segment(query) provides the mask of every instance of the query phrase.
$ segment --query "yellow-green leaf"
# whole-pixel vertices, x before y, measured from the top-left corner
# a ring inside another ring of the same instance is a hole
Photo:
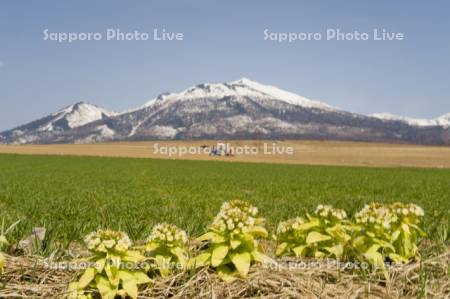
[[[118,269],[113,265],[107,264],[106,264],[105,268],[105,272],[110,282],[113,286],[118,286],[119,282],[120,282],[119,273]]]
[[[96,269],[91,267],[92,268],[87,268],[83,274],[80,278],[78,282],[78,287],[79,289],[83,289],[89,285],[94,279],[97,272],[96,273]]]
[[[251,253],[251,257],[252,256],[254,261],[262,263],[265,263],[276,264],[275,260],[274,260],[262,253],[256,250],[255,250]]]
[[[297,229],[297,230],[301,231],[305,231],[318,226],[320,225],[320,223],[318,219],[314,219],[310,221],[299,225]]]
[[[185,267],[187,263],[187,255],[186,251],[179,247],[175,247],[170,250],[172,254],[173,254],[177,257],[178,261],[179,264],[183,267]]]
[[[389,256],[390,259],[396,263],[407,263],[409,260],[406,258],[394,253],[390,253]]]
[[[110,284],[109,280],[104,277],[100,275],[96,277],[96,285],[102,298],[103,299],[114,299],[117,293],[117,286],[114,286]]]
[[[230,257],[232,262],[236,268],[241,277],[245,278],[246,277],[249,270],[251,261],[251,257],[249,253],[247,252],[243,252],[241,253],[237,253],[233,254],[232,253]]]
[[[213,267],[217,267],[221,264],[223,260],[226,256],[229,250],[229,247],[226,245],[218,245],[213,249],[211,257],[211,266]]]
[[[150,252],[154,251],[159,248],[160,245],[159,244],[155,242],[150,242],[152,243],[147,244],[145,248],[146,251]]]
[[[210,262],[211,254],[207,252],[199,255],[189,261],[189,267],[192,268],[197,268],[205,266],[209,264]]]
[[[147,283],[151,281],[151,279],[145,273],[140,271],[120,270],[119,272],[119,276],[122,281],[124,281],[133,280],[137,285]]]
[[[333,255],[337,258],[341,258],[344,252],[344,248],[342,244],[338,244],[336,245],[331,247],[327,247],[325,248],[329,253]]]
[[[133,280],[126,280],[128,281],[124,281],[122,285],[124,290],[125,290],[128,295],[129,296],[133,299],[137,299],[138,295],[138,289],[135,281]]]
[[[309,244],[317,243],[319,242],[326,241],[331,239],[331,237],[320,233],[318,232],[313,231],[309,233],[306,239],[306,243]]]
[[[401,233],[401,231],[399,230],[397,230],[392,233],[391,241],[393,242],[397,240]]]
[[[245,230],[245,232],[250,234],[255,237],[258,237],[267,238],[268,234],[267,230],[264,227],[260,226],[254,226]]]
[[[314,253],[314,257],[318,259],[323,258],[327,255],[323,252],[318,250]]]
[[[378,245],[373,245],[364,253],[364,257],[373,265],[380,269],[384,268],[384,264],[382,255],[378,252],[378,249],[381,247]]]
[[[127,252],[123,257],[123,261],[125,262],[138,263],[142,261],[145,257],[138,251],[130,251],[132,250],[128,251]]]
[[[292,250],[294,253],[296,257],[301,257],[303,254],[304,249],[308,246],[305,245],[299,245],[301,246],[294,247]]]
[[[143,284],[151,282],[151,279],[144,273],[140,271],[136,272],[133,272],[133,275],[137,285],[142,284]]]
[[[240,246],[242,242],[241,241],[236,239],[233,239],[230,241],[230,245],[232,249],[235,249]]]
[[[285,253],[286,247],[287,249],[288,243],[286,242],[284,242],[282,243],[277,246],[276,253],[277,256],[280,256]]]
[[[217,268],[217,272],[219,277],[226,282],[229,283],[235,280],[236,278],[236,276],[234,272],[226,265],[222,265]]]
[[[100,259],[96,261],[95,262],[95,268],[98,273],[101,273],[102,272],[104,268],[106,263],[106,259],[105,258],[101,258],[103,259]]]
[[[171,260],[170,257],[166,257],[161,255],[157,255],[155,258],[155,261],[161,276],[166,277],[170,274],[170,264]]]
[[[214,243],[221,243],[226,241],[226,239],[222,236],[214,232],[208,232],[204,234],[196,239],[198,241],[211,241]]]

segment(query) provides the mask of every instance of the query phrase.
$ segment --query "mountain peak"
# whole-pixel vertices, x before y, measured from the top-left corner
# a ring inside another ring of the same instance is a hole
[[[47,116],[48,120],[38,128],[38,131],[51,131],[65,129],[70,129],[75,128],[94,121],[101,119],[105,116],[112,116],[117,113],[112,112],[100,107],[83,101],[79,101],[71,105],[59,110],[48,117]]]
[[[28,143],[95,142],[107,140],[201,139],[220,138],[220,139],[263,138],[269,139],[296,138],[347,140],[408,142],[426,144],[450,144],[450,137],[442,131],[450,126],[450,114],[446,114],[432,120],[408,118],[385,113],[368,116],[346,112],[271,85],[265,85],[244,77],[235,81],[220,83],[205,83],[196,85],[176,93],[164,93],[139,108],[117,114],[83,101],[79,101],[54,113],[11,130],[0,133],[0,143]],[[376,122],[373,117],[377,117],[383,120]],[[398,125],[400,120],[405,125]]]
[[[249,85],[254,83],[258,83],[259,84],[258,82],[251,80],[245,77],[243,77],[239,79],[234,81],[230,82],[230,84],[238,84]]]
[[[157,103],[162,103],[176,101],[192,100],[209,98],[212,99],[219,99],[227,97],[247,97],[256,100],[272,100],[284,102],[288,104],[308,108],[320,109],[329,111],[331,110],[336,111],[337,109],[331,106],[321,102],[308,99],[297,94],[289,92],[274,86],[263,84],[244,77],[237,80],[225,83],[202,83],[188,88],[178,93],[173,93],[161,95],[149,101],[139,108],[132,110],[133,111],[152,106]]]

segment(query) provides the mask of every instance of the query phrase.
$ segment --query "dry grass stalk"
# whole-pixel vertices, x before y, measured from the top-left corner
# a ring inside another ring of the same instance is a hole
[[[450,249],[444,254],[428,258],[419,263],[414,263],[395,269],[390,269],[388,282],[378,273],[370,273],[364,276],[359,273],[348,271],[341,271],[328,265],[318,268],[291,270],[285,268],[271,269],[260,266],[253,267],[247,280],[238,280],[228,284],[222,281],[211,271],[203,268],[195,273],[181,273],[169,278],[156,278],[153,283],[140,292],[140,298],[410,298],[422,296],[426,298],[450,298],[449,264],[450,258]],[[38,257],[7,257],[5,271],[1,279],[3,287],[0,291],[0,298],[62,298],[68,284],[76,274],[72,271],[49,269],[45,267],[44,260]]]

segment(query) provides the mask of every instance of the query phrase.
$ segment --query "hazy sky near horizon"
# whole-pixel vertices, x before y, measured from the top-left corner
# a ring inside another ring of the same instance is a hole
[[[177,92],[196,84],[207,82],[225,82],[244,77],[266,84],[270,84],[349,111],[363,113],[390,112],[411,117],[432,118],[450,112],[450,2],[446,1],[236,1],[153,1],[149,0],[139,1],[15,1],[0,1],[0,131],[12,128],[43,116],[72,103],[83,100],[117,111],[139,106],[163,92]],[[125,32],[148,32],[152,39],[154,30],[184,33],[183,41],[107,41],[105,31],[110,28]],[[322,40],[282,42],[264,40],[264,29],[270,32],[301,32],[322,33]],[[44,40],[44,29],[50,32],[102,33],[102,40],[66,42]],[[344,41],[326,40],[325,33],[327,29],[339,29],[343,32],[369,32],[369,41]],[[404,41],[373,41],[372,30],[384,28],[390,32],[401,32],[406,36]]]

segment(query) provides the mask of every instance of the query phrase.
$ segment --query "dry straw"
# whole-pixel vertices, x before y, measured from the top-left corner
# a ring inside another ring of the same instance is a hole
[[[429,298],[450,298],[449,264],[450,258],[450,247],[445,254],[426,258],[420,263],[413,263],[394,269],[389,269],[389,281],[384,280],[383,275],[372,273],[365,276],[353,271],[341,271],[328,265],[312,269],[293,270],[283,269],[274,270],[258,266],[252,267],[247,280],[237,280],[232,283],[225,283],[212,272],[205,268],[193,273],[182,273],[166,278],[157,278],[139,293],[139,298],[271,298],[414,298],[418,297]],[[73,271],[49,269],[41,257],[16,257],[6,256],[5,271],[1,278],[2,286],[0,290],[0,298],[63,298],[68,284],[72,280],[75,273]],[[325,261],[315,261],[321,264]]]

